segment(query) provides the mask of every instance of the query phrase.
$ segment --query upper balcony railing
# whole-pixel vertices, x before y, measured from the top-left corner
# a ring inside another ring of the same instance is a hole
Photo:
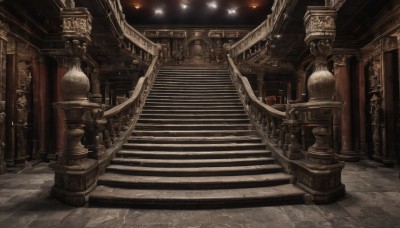
[[[242,39],[234,44],[230,48],[230,57],[234,58],[245,52],[251,48],[258,43],[267,39],[274,31],[277,26],[278,22],[282,22],[284,17],[286,17],[285,13],[286,9],[291,7],[298,1],[294,0],[275,0],[274,4],[272,8],[272,14],[268,15],[267,19],[263,22],[255,29],[247,35]],[[268,43],[264,42],[264,45]],[[258,50],[262,50],[259,47]]]
[[[113,13],[112,14],[112,15],[119,25],[122,31],[124,37],[134,44],[135,45],[143,50],[153,56],[157,55],[159,51],[159,46],[147,38],[142,34],[135,29],[130,25],[128,23],[125,19],[125,16],[123,12],[122,7],[120,3],[120,0],[106,0],[105,3],[108,4]]]

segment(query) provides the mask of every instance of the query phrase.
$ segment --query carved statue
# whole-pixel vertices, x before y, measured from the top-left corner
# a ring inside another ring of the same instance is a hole
[[[27,107],[28,103],[25,95],[23,91],[21,90],[17,90],[17,96],[18,98],[16,104],[17,109],[18,123],[22,125],[27,125],[27,121],[28,111]]]

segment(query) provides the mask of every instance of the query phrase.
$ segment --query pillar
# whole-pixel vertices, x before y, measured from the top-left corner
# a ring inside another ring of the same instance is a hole
[[[358,85],[357,85],[359,89],[358,92],[358,96],[359,108],[358,112],[359,132],[359,152],[361,157],[367,156],[367,148],[368,148],[366,140],[366,112],[367,114],[366,106],[367,102],[366,91],[366,74],[365,69],[367,65],[367,60],[363,58],[360,58],[357,65],[358,71],[357,69],[358,77]]]
[[[306,92],[306,71],[301,69],[300,69],[298,70],[297,71],[297,85],[296,90],[297,88],[296,95],[296,100],[301,101],[305,101],[302,99],[304,99],[303,97]]]
[[[38,144],[36,148],[38,149],[36,156],[36,158],[47,159],[48,153],[49,134],[48,121],[50,117],[50,111],[51,105],[50,105],[49,82],[49,76],[46,65],[46,56],[41,56],[33,61],[33,76],[35,84],[33,94],[34,92],[34,134]]]
[[[350,79],[350,75],[348,63],[349,55],[335,55],[333,59],[334,59],[334,75],[336,83],[335,87],[335,91],[337,101],[341,101],[342,103],[341,116],[339,117],[340,125],[341,141],[341,145],[340,154],[338,155],[341,160],[348,161],[359,161],[359,154],[353,150],[353,138],[351,112],[351,102]]]
[[[0,21],[0,175],[6,173],[6,164],[4,159],[5,139],[5,121],[6,115],[5,111],[6,101],[6,93],[5,95],[6,87],[6,69],[7,47],[7,40],[8,26]]]
[[[54,151],[50,151],[47,157],[48,159],[53,160],[56,158],[56,154],[61,154],[64,148],[64,140],[65,136],[64,133],[65,125],[64,121],[65,117],[63,110],[59,109],[54,109],[55,113],[54,117],[53,124],[55,127],[55,146]],[[66,66],[65,66],[63,57],[57,57],[57,66],[56,70],[55,79],[53,80],[54,98],[54,102],[59,102],[64,100],[64,97],[61,88],[61,83],[63,75],[67,72]]]
[[[17,67],[18,57],[16,51],[18,47],[18,43],[15,38],[8,41],[7,45],[6,66],[6,101],[5,107],[6,111],[5,126],[5,160],[8,166],[15,166],[15,136],[14,132],[15,128],[15,124],[16,108],[15,109],[16,93],[15,95],[17,80]]]
[[[260,100],[264,102],[264,73],[265,72],[261,71],[260,72],[259,71],[257,75],[258,87],[258,97],[262,99]]]
[[[96,68],[92,71],[91,76],[91,84],[92,96],[91,94],[92,102],[93,102],[101,104],[102,102],[101,87],[100,76],[100,72],[99,68]]]

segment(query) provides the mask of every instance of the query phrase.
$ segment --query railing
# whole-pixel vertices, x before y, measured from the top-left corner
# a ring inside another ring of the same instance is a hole
[[[155,56],[152,61],[144,77],[141,77],[131,95],[126,101],[106,111],[103,109],[96,109],[92,111],[86,122],[86,131],[85,133],[86,145],[89,149],[92,157],[100,160],[104,160],[104,168],[115,152],[119,150],[127,138],[134,128],[147,97],[151,89],[158,72],[159,67],[158,62],[158,56]],[[100,173],[105,169],[100,168]]]
[[[275,0],[274,4],[272,8],[272,14],[268,15],[267,19],[263,22],[255,29],[239,41],[232,45],[229,52],[232,58],[238,57],[241,54],[246,52],[250,50],[251,53],[254,53],[255,51],[259,51],[263,49],[261,46],[267,45],[266,38],[271,35],[277,26],[277,22],[282,22],[283,17],[285,17],[284,13],[287,8],[293,6],[297,0]],[[263,42],[264,39],[264,43],[257,45],[257,43]]]
[[[281,147],[283,150],[285,146],[287,147],[289,142],[286,136],[288,132],[286,122],[286,113],[278,110],[258,100],[253,91],[249,82],[247,78],[242,75],[236,66],[232,58],[228,56],[230,74],[237,90],[239,94],[240,98],[251,121],[263,138],[271,144]]]
[[[141,49],[153,56],[157,55],[159,51],[159,46],[147,38],[142,34],[139,32],[126,22],[125,17],[124,13],[123,15],[122,7],[119,0],[108,0],[104,3],[108,4],[113,13],[112,14],[112,15],[119,25],[122,31],[124,37]]]

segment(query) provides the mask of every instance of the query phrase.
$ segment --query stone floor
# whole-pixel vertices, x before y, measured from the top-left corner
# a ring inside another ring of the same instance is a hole
[[[81,227],[168,227],[275,227],[283,228],[296,227],[400,227],[400,185],[399,172],[397,168],[385,168],[374,162],[364,160],[358,163],[347,163],[343,175],[343,181],[346,185],[347,196],[339,202],[327,205],[298,205],[216,210],[152,210],[96,208],[89,207],[81,208],[70,207],[58,202],[49,195],[49,190],[53,183],[53,175],[47,164],[43,163],[15,174],[8,174],[0,177],[0,227],[8,228],[17,227],[66,227],[70,228]]]

